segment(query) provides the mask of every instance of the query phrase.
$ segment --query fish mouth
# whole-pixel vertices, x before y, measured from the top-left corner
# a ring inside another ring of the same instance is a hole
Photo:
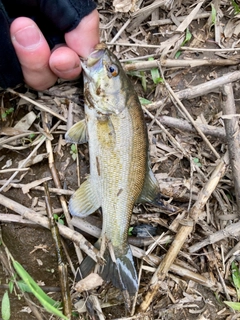
[[[92,74],[96,72],[101,69],[102,65],[101,60],[102,62],[105,52],[106,46],[103,46],[103,44],[98,44],[95,48],[95,50],[91,53],[87,59],[81,60],[81,65],[87,78],[91,79],[92,78]]]
[[[96,45],[93,52],[92,51],[87,59],[80,60],[82,65],[84,70],[85,70],[86,66],[88,68],[90,68],[97,64],[103,57],[105,53],[105,49],[107,48],[106,44],[102,43],[100,43]]]
[[[94,50],[90,55],[87,60],[86,65],[86,66],[90,68],[97,64],[102,58],[104,56],[105,50],[101,49],[96,49],[98,50]]]

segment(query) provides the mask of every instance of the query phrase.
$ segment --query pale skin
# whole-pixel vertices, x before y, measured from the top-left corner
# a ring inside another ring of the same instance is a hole
[[[92,52],[95,45],[99,43],[99,16],[97,10],[95,10],[83,18],[75,29],[69,32],[64,35],[66,44],[59,45],[51,51],[47,42],[42,33],[34,21],[29,18],[24,17],[20,17],[14,20],[11,25],[10,30],[13,45],[22,68],[25,83],[37,90],[44,90],[52,86],[56,82],[57,78],[62,78],[68,80],[76,79],[81,72],[80,57],[86,57]]]

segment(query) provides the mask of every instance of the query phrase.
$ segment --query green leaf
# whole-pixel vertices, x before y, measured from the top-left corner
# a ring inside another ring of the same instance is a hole
[[[147,83],[144,71],[140,71],[141,79],[142,86],[145,92],[147,89]]]
[[[192,36],[192,35],[188,28],[186,30],[185,38],[181,45],[182,46],[184,46],[187,42],[191,40]],[[181,54],[181,51],[178,51],[175,55],[175,59],[178,59]]]
[[[181,53],[181,51],[177,51],[177,53],[175,55],[175,59],[178,59],[180,57]]]
[[[68,319],[59,309],[56,308],[60,307],[60,303],[50,298],[38,285],[28,273],[21,265],[21,264],[14,260],[13,261],[13,266],[16,271],[18,274],[29,288],[34,295],[42,305],[45,309],[47,311],[50,313],[55,315],[65,320],[69,320]]]
[[[10,281],[8,285],[9,289],[9,292],[12,293],[13,291],[14,286],[14,282],[12,281]]]
[[[146,79],[144,71],[130,71],[126,73],[131,74],[129,75],[133,76],[137,77],[141,79],[142,86],[145,92],[147,88],[146,87],[147,82]]]
[[[234,13],[236,14],[240,13],[240,8],[238,4],[233,0],[232,1],[232,5],[234,9]]]
[[[128,230],[128,235],[130,235],[131,237],[132,233],[133,227],[130,227]]]
[[[1,310],[2,319],[5,320],[9,320],[11,315],[10,310],[10,302],[8,294],[8,292],[7,290],[4,294],[2,299]]]
[[[188,28],[186,30],[185,38],[182,44],[180,45],[182,46],[186,44],[187,42],[191,40],[192,36],[192,35]]]
[[[234,302],[224,301],[224,303],[234,310],[236,311],[240,311],[240,303],[238,302]]]
[[[59,217],[58,222],[59,224],[64,225],[64,220],[60,218]]]
[[[17,283],[19,287],[22,292],[32,293],[32,289],[22,280],[18,280],[20,281],[17,281]]]
[[[233,261],[231,265],[232,271],[232,279],[237,292],[238,300],[240,299],[240,272],[238,267],[234,261]]]
[[[77,149],[75,144],[72,144],[71,147],[71,151],[75,153],[77,152]]]
[[[33,133],[28,136],[28,137],[31,141],[35,136],[35,134]]]
[[[216,24],[216,17],[217,13],[215,8],[213,4],[211,2],[211,7],[212,11],[211,12],[211,16],[212,26]]]
[[[156,84],[163,83],[163,80],[160,75],[158,68],[153,68],[150,70],[153,81]],[[150,58],[147,60],[152,61],[154,60],[154,58]]]
[[[193,161],[197,166],[201,167],[201,164],[199,158],[195,157],[194,156]]]
[[[141,97],[139,97],[139,100],[142,105],[147,105],[151,103],[151,101]]]

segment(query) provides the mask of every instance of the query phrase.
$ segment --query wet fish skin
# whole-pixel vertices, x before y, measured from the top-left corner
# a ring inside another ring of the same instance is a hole
[[[136,292],[138,288],[137,276],[131,251],[127,241],[128,232],[133,206],[138,202],[152,201],[159,192],[158,185],[148,163],[148,145],[147,130],[141,105],[130,81],[123,70],[119,61],[105,46],[100,44],[83,65],[84,74],[85,110],[86,119],[74,125],[66,135],[66,140],[80,143],[86,141],[88,136],[90,160],[90,175],[70,199],[69,208],[72,215],[84,217],[101,207],[103,218],[102,233],[111,244],[116,260],[115,262],[108,249],[105,253],[106,264],[101,274],[104,280],[112,281],[113,285],[132,294]],[[83,274],[88,274],[95,263],[88,258],[83,261],[81,268]],[[96,246],[100,248],[101,236]]]

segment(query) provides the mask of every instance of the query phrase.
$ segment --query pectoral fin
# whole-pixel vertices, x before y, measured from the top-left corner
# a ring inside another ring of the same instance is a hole
[[[160,191],[158,183],[155,176],[154,175],[149,165],[148,170],[145,179],[144,185],[141,193],[137,201],[137,203],[143,203],[147,202],[151,203],[155,201],[156,197],[160,194]]]
[[[85,143],[88,141],[88,138],[86,121],[85,119],[78,122],[71,127],[65,135],[65,139],[67,142],[80,144]]]
[[[96,211],[100,206],[97,195],[95,191],[95,188],[90,179],[87,179],[73,195],[70,200],[69,203],[69,208],[70,212],[73,216],[84,217],[85,217]]]

